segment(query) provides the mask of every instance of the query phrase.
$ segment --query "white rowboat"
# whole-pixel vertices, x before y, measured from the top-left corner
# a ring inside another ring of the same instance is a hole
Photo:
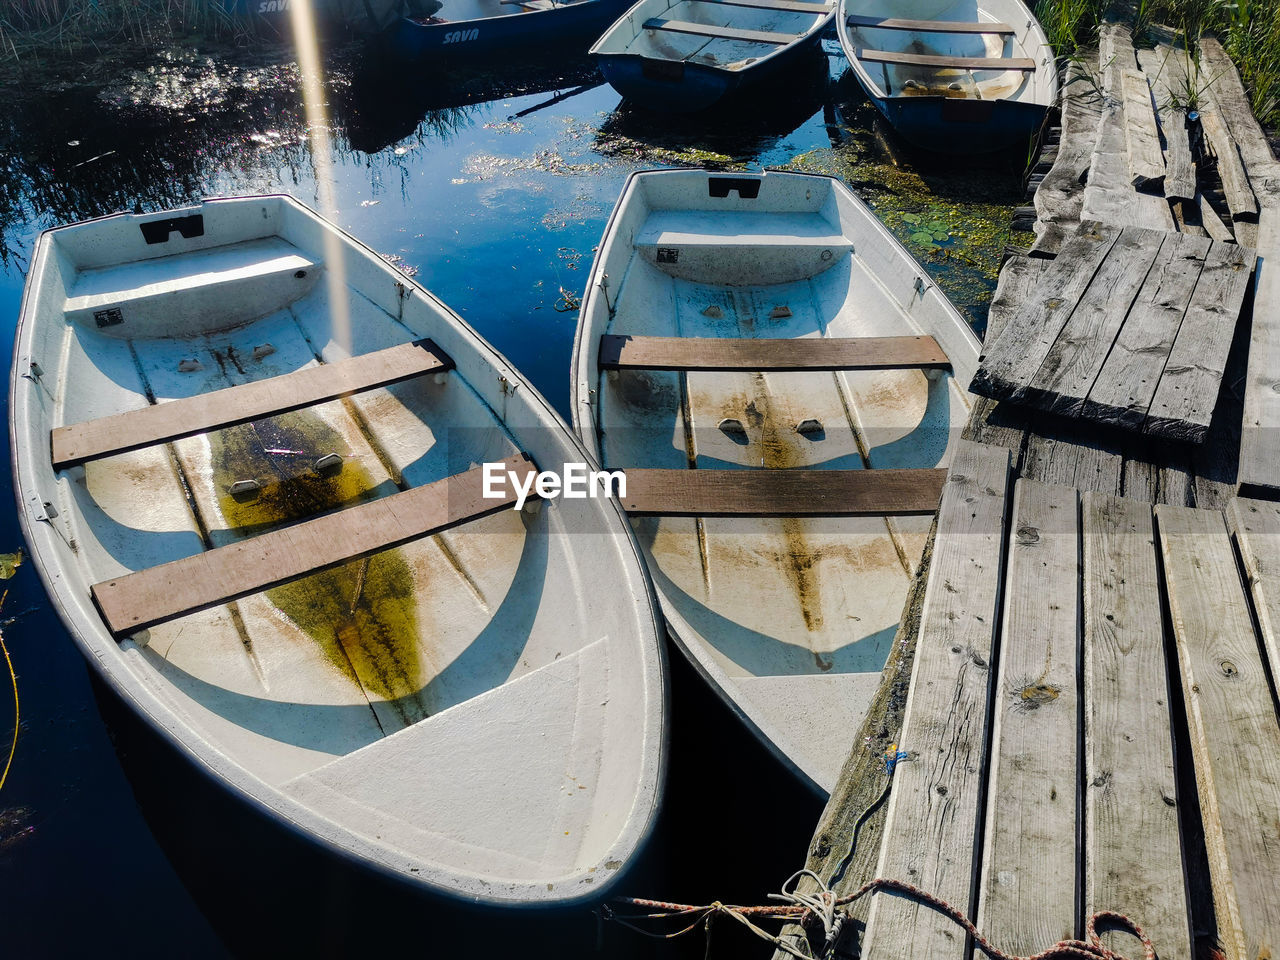
[[[18,330],[10,404],[15,480],[23,529],[47,591],[75,641],[112,690],[196,764],[282,825],[362,863],[452,899],[545,908],[600,895],[633,859],[648,834],[663,786],[665,694],[658,618],[643,564],[615,501],[557,500],[519,511],[481,491],[479,464],[502,461],[518,472],[582,461],[584,451],[538,393],[452,311],[364,247],[287,196],[213,200],[164,214],[114,216],[45,232],[36,245]]]
[[[670,634],[704,677],[772,750],[815,790],[829,793],[881,675],[937,502],[951,443],[967,417],[966,385],[977,363],[979,344],[966,323],[911,256],[843,185],[830,178],[778,173],[727,176],[700,170],[637,173],[628,180],[595,259],[575,342],[572,401],[575,427],[608,469],[625,469],[629,486],[622,500],[645,548]]]

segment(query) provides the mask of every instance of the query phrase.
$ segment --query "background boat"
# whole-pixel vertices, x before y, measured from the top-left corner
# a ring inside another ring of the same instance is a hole
[[[609,83],[625,97],[651,109],[681,113],[706,109],[729,95],[776,78],[778,73],[815,45],[834,14],[834,0],[639,0],[590,49]]]
[[[419,62],[446,56],[452,61],[475,62],[497,50],[539,51],[547,46],[588,45],[627,7],[627,0],[443,0],[443,5],[433,15],[400,18],[385,30],[380,41],[385,50],[402,59]]]
[[[837,21],[839,40],[861,85],[886,119],[904,138],[920,148],[948,153],[983,153],[1024,144],[1038,132],[1058,93],[1057,61],[1043,31],[1033,14],[1018,0],[841,0]]]

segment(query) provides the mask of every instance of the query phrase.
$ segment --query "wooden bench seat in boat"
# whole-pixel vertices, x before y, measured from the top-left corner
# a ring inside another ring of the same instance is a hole
[[[853,370],[917,368],[924,369],[949,370],[952,364],[933,336],[866,337],[860,338],[798,338],[764,339],[670,337],[637,337],[611,334],[602,336],[598,362],[601,370],[636,369],[726,371]]]
[[[626,494],[620,498],[625,511],[634,516],[668,516],[845,517],[928,514],[936,512],[948,471],[944,468],[857,470],[742,469],[734,470],[688,469],[626,469]]]
[[[867,62],[901,66],[915,66],[967,70],[1014,70],[1026,72],[1034,72],[1036,68],[1035,60],[1027,58],[989,58],[915,54],[860,48],[855,51],[857,59]]]
[[[451,370],[454,362],[428,338],[270,378],[54,429],[51,434],[51,460],[56,471],[97,459],[293,411],[361,391],[382,387],[432,372]]]
[[[1016,33],[1010,25],[1000,22],[979,22],[937,21],[890,18],[860,15],[848,15],[845,20],[849,26],[931,33],[1009,35]]]
[[[660,18],[650,18],[643,23],[644,29],[661,30],[714,38],[774,45],[789,44],[804,35],[739,28]]]
[[[696,2],[777,11],[812,13],[816,15],[824,15],[830,12],[832,8],[830,4],[819,0],[692,0]]]
[[[112,634],[117,637],[309,576],[512,507],[517,497],[510,484],[504,483],[502,497],[484,497],[484,468],[477,467],[460,474],[187,557],[97,583],[90,588],[94,602]],[[516,454],[501,463],[524,484],[537,468],[526,454]]]
[[[67,321],[105,328],[123,322],[135,327],[147,317],[154,321],[167,316],[186,315],[197,310],[200,303],[233,303],[237,306],[255,301],[273,303],[305,293],[321,274],[321,264],[301,249],[278,238],[264,238],[213,249],[138,261],[130,264],[81,271],[69,292],[63,308]]]

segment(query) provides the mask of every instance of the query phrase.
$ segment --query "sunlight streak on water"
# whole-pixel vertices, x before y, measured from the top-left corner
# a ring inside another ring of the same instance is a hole
[[[327,105],[311,0],[293,0],[289,9],[301,80],[300,85],[310,144],[317,195],[316,199],[320,214],[336,226],[337,215],[330,122],[326,110]],[[324,236],[325,271],[329,298],[333,338],[343,350],[350,352],[352,344],[349,307],[342,244],[336,231],[325,231]]]

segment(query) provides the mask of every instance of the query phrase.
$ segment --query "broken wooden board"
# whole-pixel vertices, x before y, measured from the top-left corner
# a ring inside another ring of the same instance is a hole
[[[1125,131],[1131,185],[1138,190],[1157,192],[1162,190],[1166,171],[1151,93],[1145,75],[1136,69],[1122,69],[1121,74],[1121,87],[1124,99]]]
[[[1040,287],[1050,299],[1029,298],[1010,324],[986,346],[969,389],[983,396],[1170,439],[1200,443],[1208,434],[1235,328],[1247,293],[1255,253],[1250,249],[1166,232],[1126,226],[1109,245],[1072,241],[1045,270]],[[1087,241],[1106,227],[1082,224],[1081,231]]]

